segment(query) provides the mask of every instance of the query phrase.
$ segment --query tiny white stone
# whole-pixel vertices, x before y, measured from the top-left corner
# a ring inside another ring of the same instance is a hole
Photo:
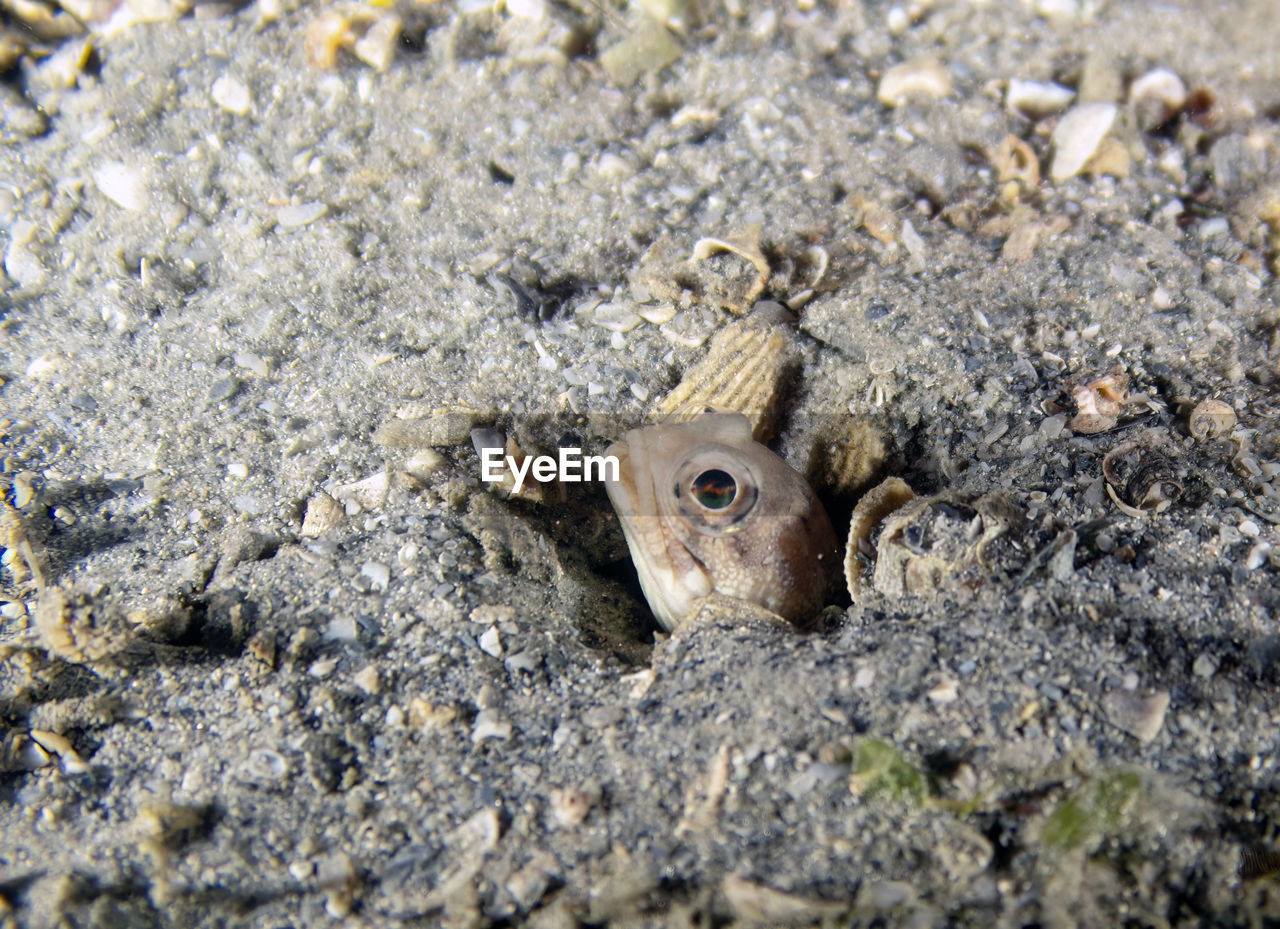
[[[492,708],[482,709],[477,715],[472,730],[472,740],[474,744],[488,739],[505,740],[511,737],[512,731],[512,724],[501,719],[497,710]]]
[[[1129,93],[1129,100],[1133,103],[1138,103],[1145,99],[1158,100],[1164,107],[1167,113],[1176,113],[1185,104],[1187,96],[1186,86],[1176,73],[1166,68],[1157,68],[1145,74],[1132,83]]]
[[[348,642],[356,640],[358,634],[357,625],[353,617],[345,614],[333,618],[329,621],[324,634],[325,639]]]
[[[1254,520],[1246,519],[1239,524],[1238,528],[1242,535],[1251,538],[1257,538],[1260,534],[1261,530],[1259,526]]]
[[[1078,105],[1068,110],[1054,129],[1051,138],[1051,145],[1054,153],[1050,169],[1050,177],[1056,181],[1065,180],[1079,173],[1094,154],[1114,123],[1118,109],[1113,103],[1092,102]]]
[[[25,372],[28,377],[37,378],[43,377],[56,372],[60,365],[60,360],[58,356],[46,354],[33,359],[27,366]]]
[[[390,576],[390,567],[379,562],[367,562],[362,566],[361,573],[371,581],[375,587],[381,590],[386,590],[389,584]]]
[[[215,103],[223,109],[237,115],[245,115],[251,107],[252,99],[248,87],[236,77],[225,73],[214,81],[210,89],[211,96]]]
[[[11,241],[3,256],[3,264],[5,273],[22,288],[40,287],[48,281],[49,275],[48,271],[40,260],[27,246],[16,241]]]
[[[1060,111],[1067,107],[1075,96],[1075,91],[1054,83],[1010,79],[1006,99],[1006,109],[1033,119],[1039,119]]]
[[[1251,549],[1247,557],[1245,565],[1248,570],[1256,570],[1262,566],[1266,562],[1273,547],[1268,542],[1262,541],[1258,541]]]
[[[539,20],[544,18],[546,14],[546,7],[545,0],[506,0],[506,8],[512,16],[533,20]]]
[[[593,310],[592,317],[593,322],[604,329],[621,333],[629,331],[639,325],[643,318],[622,304],[602,303]]]
[[[388,69],[393,59],[401,31],[401,22],[398,16],[387,15],[374,22],[360,39],[355,42],[352,48],[353,54],[359,59],[381,73]]]
[[[103,195],[120,207],[132,211],[142,211],[148,207],[150,199],[147,189],[144,173],[140,170],[120,162],[107,162],[97,167],[92,175],[95,184]]]
[[[676,306],[670,302],[663,301],[654,303],[644,303],[636,308],[636,313],[644,320],[655,325],[661,325],[671,320],[676,315]]]
[[[1229,221],[1224,217],[1214,217],[1201,222],[1198,229],[1200,237],[1205,239],[1225,235],[1230,232]]]
[[[480,636],[478,642],[481,650],[495,658],[501,658],[504,654],[504,648],[500,639],[499,633],[497,627],[491,626]]]
[[[339,659],[335,657],[317,661],[310,666],[308,670],[309,676],[318,679],[323,679],[332,674],[335,669]]]
[[[248,477],[248,468],[246,463],[242,462],[232,462],[227,465],[228,476],[239,479],[244,479]]]
[[[1063,22],[1075,19],[1079,15],[1080,8],[1078,0],[1033,0],[1032,6],[1036,14],[1052,21]]]
[[[250,371],[260,377],[266,377],[268,373],[268,364],[262,357],[254,353],[245,351],[239,351],[233,354],[233,361],[240,367]]]
[[[941,705],[948,704],[955,701],[958,697],[958,689],[957,682],[953,680],[944,680],[935,686],[926,693],[927,697],[935,703]]]
[[[891,35],[898,36],[903,34],[910,26],[910,18],[906,10],[900,5],[895,4],[888,12],[886,18],[886,25]]]
[[[311,202],[303,204],[290,204],[278,208],[276,215],[277,223],[284,228],[297,228],[308,224],[324,215],[327,211],[326,204],[318,202]]]
[[[1216,671],[1218,666],[1217,660],[1211,655],[1207,653],[1201,653],[1194,661],[1192,670],[1195,676],[1205,678],[1212,677]]]
[[[925,56],[892,67],[884,73],[877,88],[877,98],[884,106],[897,107],[913,98],[936,99],[950,95],[952,91],[951,79],[945,66],[935,58]]]
[[[626,159],[616,154],[607,152],[600,156],[595,165],[596,172],[602,179],[618,180],[631,175],[635,171]]]
[[[381,507],[386,500],[389,488],[389,477],[384,471],[362,480],[343,485],[334,489],[332,496],[350,507],[354,505],[356,513],[361,509],[375,510]],[[349,515],[353,515],[349,510]]]

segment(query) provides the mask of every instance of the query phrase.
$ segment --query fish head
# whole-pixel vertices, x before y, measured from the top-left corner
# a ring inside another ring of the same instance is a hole
[[[739,413],[707,412],[688,422],[663,423],[632,430],[606,451],[619,462],[616,477],[606,481],[606,489],[618,515],[648,603],[662,626],[669,631],[690,615],[699,599],[717,593],[758,604],[801,627],[819,611],[839,569],[838,545],[824,509],[802,476],[769,449],[753,440],[750,419]]]

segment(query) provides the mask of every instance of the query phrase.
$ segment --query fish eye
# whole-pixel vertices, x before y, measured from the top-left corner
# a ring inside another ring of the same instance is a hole
[[[759,479],[749,460],[730,447],[712,446],[700,450],[682,461],[673,471],[670,495],[676,509],[689,527],[703,534],[721,536],[741,531],[756,513],[760,494]]]
[[[703,471],[694,478],[690,487],[693,498],[700,504],[708,509],[719,510],[731,505],[737,496],[737,484],[730,473],[720,469],[713,468]]]

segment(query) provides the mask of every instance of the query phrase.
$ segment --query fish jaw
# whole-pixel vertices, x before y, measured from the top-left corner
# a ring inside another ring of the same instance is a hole
[[[693,602],[710,594],[713,588],[712,580],[705,567],[692,557],[684,544],[670,532],[667,523],[668,517],[661,515],[652,480],[636,480],[637,474],[650,475],[648,445],[639,434],[644,430],[632,430],[624,440],[609,447],[605,453],[618,459],[618,478],[606,480],[606,490],[619,518],[645,598],[659,623],[666,631],[672,631],[691,611]]]

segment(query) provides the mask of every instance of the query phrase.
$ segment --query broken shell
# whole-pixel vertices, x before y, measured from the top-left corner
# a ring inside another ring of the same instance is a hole
[[[915,498],[915,494],[906,482],[896,477],[891,477],[882,482],[862,497],[852,513],[844,564],[846,583],[850,594],[855,600],[865,591],[866,585],[863,574],[863,566],[870,562],[874,553],[872,538],[874,531],[889,515]]]
[[[724,288],[703,288],[711,296],[719,298],[714,300],[732,311],[740,313],[750,307],[769,279],[770,266],[760,247],[761,223],[752,223],[740,232],[727,238],[704,237],[694,244],[691,263],[704,261],[718,253],[727,252],[735,254],[748,261],[755,268],[755,280],[745,285],[745,289],[731,287],[722,295],[713,292]]]
[[[1123,487],[1136,470],[1140,455],[1141,447],[1135,440],[1117,445],[1104,456],[1102,463],[1102,469],[1105,480],[1111,485]]]
[[[35,624],[44,646],[51,654],[71,663],[92,663],[118,654],[134,641],[134,632],[116,604],[80,591],[68,591],[58,587],[49,587],[42,592],[35,609]]]
[[[1188,418],[1188,429],[1192,436],[1199,440],[1214,439],[1230,433],[1237,423],[1237,417],[1233,408],[1223,402],[1211,399],[1200,402],[1192,410]]]
[[[1033,189],[1039,185],[1040,177],[1038,159],[1029,144],[1010,133],[999,146],[991,160],[998,172],[997,179],[1001,184],[1011,180],[1020,181],[1025,188]]]
[[[422,410],[415,404],[410,404],[396,411],[396,416],[380,425],[373,434],[373,440],[376,444],[396,448],[452,447],[465,445],[469,441],[472,428],[487,415],[481,411],[463,408],[428,411]]]
[[[1067,426],[1079,434],[1094,434],[1107,431],[1116,425],[1121,407],[1126,400],[1129,381],[1128,375],[1121,372],[1114,372],[1073,389],[1072,395],[1077,407],[1077,415],[1067,421]]]
[[[723,237],[704,237],[694,244],[692,254],[688,257],[681,246],[669,235],[664,233],[648,248],[630,277],[633,291],[646,293],[650,298],[674,303],[686,307],[693,301],[725,308],[738,315],[749,309],[768,281],[772,270],[760,247],[761,223],[752,223],[738,233]]]
[[[959,579],[972,590],[983,585],[989,577],[1008,572],[1026,561],[1021,531],[1024,521],[1021,511],[1001,494],[988,494],[977,498],[961,492],[947,492],[928,498],[919,498],[908,503],[887,517],[877,547],[872,583],[880,593],[890,596],[925,594]]]
[[[1129,101],[1134,108],[1138,124],[1144,130],[1155,128],[1172,119],[1185,106],[1188,93],[1185,85],[1177,74],[1167,68],[1159,68],[1151,71],[1134,81],[1130,88]]]
[[[1065,114],[1054,129],[1051,138],[1051,146],[1054,153],[1050,168],[1050,177],[1055,181],[1065,180],[1081,172],[1094,154],[1114,123],[1118,110],[1114,104],[1097,102],[1076,105]]]
[[[1174,472],[1169,459],[1159,452],[1142,446],[1139,442],[1133,441],[1119,444],[1103,457],[1102,468],[1109,495],[1121,510],[1131,516],[1144,516],[1148,512],[1162,512],[1183,496],[1183,489]]]
[[[885,106],[896,107],[913,98],[937,99],[950,95],[953,89],[949,73],[943,64],[935,58],[926,56],[894,66],[884,73],[877,88],[877,98]]]
[[[687,370],[679,384],[656,405],[653,420],[687,421],[709,410],[741,412],[751,420],[753,440],[763,441],[772,436],[779,409],[783,383],[790,372],[794,358],[794,342],[788,328],[777,319],[764,314],[754,314],[748,318],[731,323],[716,334],[706,355]]]
[[[326,493],[318,493],[308,500],[305,513],[299,535],[307,538],[319,536],[325,532],[340,525],[345,515],[345,508]]]
[[[887,442],[884,432],[872,423],[845,417],[837,420],[821,430],[811,446],[807,476],[810,483],[822,494],[851,505],[853,496],[865,487],[883,466],[887,456]]]

